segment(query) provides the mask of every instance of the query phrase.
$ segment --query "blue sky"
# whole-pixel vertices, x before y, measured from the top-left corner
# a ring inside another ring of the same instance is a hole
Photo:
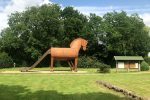
[[[21,11],[25,10],[26,7],[35,6],[39,6],[43,4],[51,3],[55,3],[59,4],[63,8],[67,6],[72,6],[76,9],[80,11],[82,13],[86,15],[88,15],[91,13],[95,13],[100,16],[102,16],[108,12],[117,11],[122,11],[122,10],[127,12],[128,14],[129,15],[133,13],[138,13],[141,18],[143,18],[144,23],[148,26],[150,26],[150,0],[0,0],[0,31],[4,28],[8,26],[7,21],[8,23],[8,16],[12,13],[16,11],[22,12]]]
[[[96,11],[100,10],[99,13],[100,11],[105,12],[100,14],[103,14],[108,11],[112,11],[114,10],[119,11],[123,10],[130,14],[135,13],[143,14],[146,13],[150,13],[150,0],[51,0],[52,2],[57,3],[65,7],[68,6],[73,6],[82,11],[80,12],[82,12],[84,8],[85,11],[85,8],[89,8],[90,8],[93,13],[93,8]],[[89,11],[87,11],[85,12],[90,12],[89,9],[86,9]],[[107,11],[104,11],[105,10]]]
[[[138,13],[141,18],[143,19],[144,23],[148,26],[150,26],[150,0],[51,0],[51,2],[56,3],[62,6],[63,7],[69,6],[73,6],[74,8],[78,10],[82,13],[86,15],[89,15],[91,13],[95,13],[100,16],[102,16],[108,12],[110,12],[114,11],[114,10],[119,12],[120,11],[126,11],[128,15],[135,13]]]
[[[76,6],[132,6],[136,5],[137,6],[146,5],[150,3],[150,0],[51,0],[51,1],[59,4],[63,4],[65,6],[73,5]]]

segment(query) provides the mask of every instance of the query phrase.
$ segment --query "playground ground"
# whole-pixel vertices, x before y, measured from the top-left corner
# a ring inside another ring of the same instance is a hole
[[[84,69],[80,68],[78,73],[73,72],[69,71],[69,68],[64,68],[60,67],[55,69],[54,73],[38,73],[41,71],[49,72],[49,68],[45,68],[35,68],[32,73],[3,73],[6,72],[18,72],[19,69],[17,68],[0,69],[0,100],[111,100],[124,100],[129,99],[122,94],[108,89],[100,85],[96,84],[96,81],[99,80],[105,81],[122,88],[133,92],[138,95],[146,98],[150,98],[150,73],[149,71],[145,72],[140,72],[134,71],[130,72],[122,71],[122,70],[117,73],[116,74],[115,69],[112,69],[111,73],[107,74],[105,74],[97,73],[97,69],[93,68],[88,69]]]

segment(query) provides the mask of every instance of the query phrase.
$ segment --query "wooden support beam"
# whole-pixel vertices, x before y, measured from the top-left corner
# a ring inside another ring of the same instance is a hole
[[[138,71],[141,71],[141,61],[139,61],[138,64]]]
[[[116,72],[118,72],[118,61],[116,59]]]

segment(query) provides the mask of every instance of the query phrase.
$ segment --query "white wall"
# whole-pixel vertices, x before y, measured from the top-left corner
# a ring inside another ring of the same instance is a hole
[[[118,68],[125,68],[125,66],[124,62],[118,62]],[[135,63],[135,68],[138,68],[138,63]]]
[[[135,68],[138,68],[138,63],[135,63]]]
[[[124,68],[124,62],[118,62],[118,68]]]

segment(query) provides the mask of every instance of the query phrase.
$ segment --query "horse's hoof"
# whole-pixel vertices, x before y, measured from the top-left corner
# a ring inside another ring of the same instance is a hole
[[[51,69],[50,72],[54,72],[55,71]]]
[[[77,72],[77,70],[74,70],[74,72]]]
[[[27,72],[29,70],[25,67],[24,66],[23,68],[19,70],[22,72]]]

